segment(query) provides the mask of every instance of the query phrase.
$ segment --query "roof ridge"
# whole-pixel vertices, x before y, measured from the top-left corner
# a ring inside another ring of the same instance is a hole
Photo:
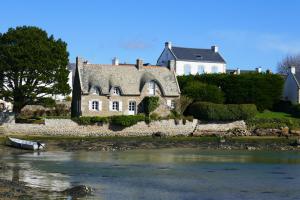
[[[207,50],[212,51],[211,48],[196,48],[186,47],[172,46],[173,49],[174,47],[177,48],[190,49],[196,50],[194,49],[199,50]]]

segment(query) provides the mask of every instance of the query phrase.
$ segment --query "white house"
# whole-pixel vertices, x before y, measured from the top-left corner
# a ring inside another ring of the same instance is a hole
[[[157,66],[168,66],[170,62],[174,62],[176,74],[179,75],[199,74],[208,73],[226,73],[226,62],[219,53],[217,46],[212,46],[211,49],[200,49],[192,48],[178,47],[172,46],[170,42],[166,42],[165,47],[163,51],[157,61]]]
[[[288,100],[295,104],[299,104],[300,102],[300,71],[296,71],[295,67],[290,67],[290,69],[287,75],[285,80],[283,96],[285,100]]]

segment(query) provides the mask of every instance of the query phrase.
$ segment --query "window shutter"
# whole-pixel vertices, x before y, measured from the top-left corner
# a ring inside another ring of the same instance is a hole
[[[102,101],[99,101],[99,111],[102,111]]]
[[[122,111],[122,101],[119,101],[119,111]]]
[[[89,106],[88,104],[89,110],[92,110],[92,101],[89,101]]]
[[[109,111],[112,111],[112,101],[109,101]]]
[[[171,107],[171,100],[168,99],[167,102],[167,106],[170,107]]]

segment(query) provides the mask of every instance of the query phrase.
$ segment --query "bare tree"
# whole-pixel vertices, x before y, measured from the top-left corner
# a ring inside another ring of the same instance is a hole
[[[283,74],[287,74],[289,70],[289,67],[293,66],[296,67],[296,70],[300,70],[300,54],[295,54],[297,55],[288,55],[284,58],[283,58],[281,62],[278,63],[277,67],[278,73]]]

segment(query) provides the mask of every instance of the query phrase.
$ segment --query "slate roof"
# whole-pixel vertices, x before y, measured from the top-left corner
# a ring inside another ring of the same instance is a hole
[[[172,46],[171,50],[177,60],[197,61],[207,62],[226,63],[224,59],[222,57],[218,52],[215,52],[211,49],[204,49],[190,48],[178,47]]]
[[[88,94],[92,88],[98,88],[101,94],[107,95],[110,94],[110,89],[113,87],[119,87],[121,91],[121,95],[140,95],[143,88],[146,83],[150,81],[155,81],[159,86],[164,96],[180,96],[180,91],[175,74],[167,68],[156,66],[144,66],[139,71],[135,65],[110,65],[94,64],[82,63],[78,64],[79,74],[81,89],[84,94]]]

